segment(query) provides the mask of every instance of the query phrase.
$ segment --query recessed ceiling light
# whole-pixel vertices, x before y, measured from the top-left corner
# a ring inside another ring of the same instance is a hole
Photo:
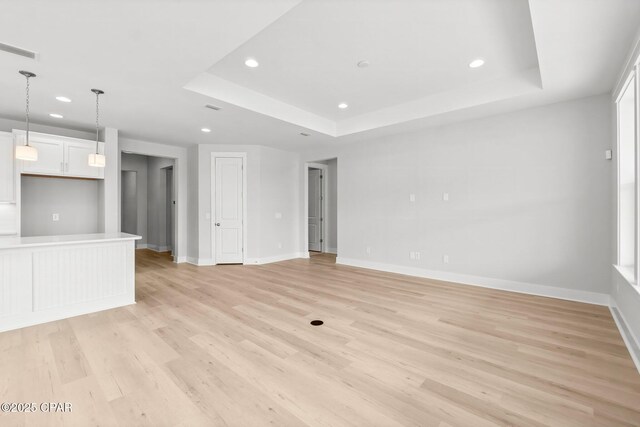
[[[201,131],[205,133],[207,133],[211,132],[211,129],[207,128],[202,128]]]
[[[346,103],[341,103],[337,106],[339,107],[337,108],[344,109],[348,108],[348,104]]]
[[[55,113],[50,113],[49,116],[55,118],[62,119],[63,117],[63,115]]]
[[[57,96],[56,99],[57,100],[61,102],[70,103],[71,101],[71,99],[67,97],[63,96]]]
[[[259,65],[258,61],[253,58],[249,58],[245,60],[245,64],[247,67],[254,68],[258,67]]]
[[[360,68],[364,68],[369,67],[370,63],[368,60],[362,60],[357,63],[357,66]]]
[[[483,66],[485,62],[483,59],[480,59],[478,58],[469,63],[469,67],[472,68],[477,68]]]

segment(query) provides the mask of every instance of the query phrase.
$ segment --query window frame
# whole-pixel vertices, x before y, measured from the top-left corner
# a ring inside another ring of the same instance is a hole
[[[617,249],[615,266],[618,270],[632,285],[637,286],[639,282],[638,280],[640,261],[640,188],[639,182],[640,176],[640,90],[639,73],[640,61],[638,61],[631,69],[620,88],[615,99],[615,120],[617,164],[616,189],[616,198],[617,202],[616,211],[616,241]],[[621,265],[621,223],[620,219],[621,215],[620,203],[621,185],[621,167],[620,145],[621,141],[620,122],[620,102],[626,93],[630,85],[633,85],[634,105],[634,110],[633,114],[634,120],[633,126],[634,138],[634,185],[633,194],[634,198],[633,203],[634,210],[633,215],[635,229],[634,232],[633,257],[634,263],[632,271],[627,267]]]

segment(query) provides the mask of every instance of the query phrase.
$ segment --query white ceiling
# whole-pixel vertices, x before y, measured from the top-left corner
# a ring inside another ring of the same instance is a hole
[[[2,2],[0,18],[0,42],[40,52],[37,62],[0,51],[0,116],[22,120],[24,108],[24,79],[16,71],[24,68],[38,74],[32,85],[32,116],[38,123],[90,130],[95,119],[92,86],[103,89],[101,124],[120,129],[121,136],[179,145],[200,143],[257,144],[294,148],[343,142],[610,91],[640,24],[640,0],[292,0],[126,1],[23,0]],[[487,61],[481,69],[470,69],[467,62],[479,56]],[[245,57],[258,58],[260,66],[252,70],[243,65]],[[60,94],[74,99],[71,104],[61,104],[53,98]],[[362,69],[355,66],[359,60],[370,60],[370,67]],[[50,119],[49,112],[63,113],[65,119]],[[205,103],[223,107],[216,112],[204,108]],[[349,102],[348,110],[336,109],[339,102]],[[212,133],[202,134],[200,127],[211,127]]]
[[[312,1],[302,3],[210,68],[210,74],[332,120],[337,121],[453,89],[510,76],[538,66],[527,0],[446,0],[401,2],[368,0]],[[467,65],[477,57],[485,58],[486,66],[471,70]],[[244,63],[246,57],[255,57],[260,63],[259,68],[247,68]],[[356,67],[359,60],[368,60],[371,65],[366,68]],[[345,100],[350,108],[341,111],[336,105]]]

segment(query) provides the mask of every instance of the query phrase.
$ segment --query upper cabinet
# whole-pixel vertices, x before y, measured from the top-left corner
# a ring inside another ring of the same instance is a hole
[[[30,144],[38,150],[38,161],[22,161],[22,173],[44,175],[104,179],[104,168],[93,167],[88,165],[88,155],[95,152],[95,141],[30,132]],[[24,144],[25,132],[13,130],[16,137],[16,144]],[[103,143],[99,143],[99,152],[103,152]]]
[[[0,132],[0,203],[15,203],[15,180],[14,155],[13,134],[5,132]]]
[[[79,142],[67,141],[64,145],[65,171],[65,175],[75,176],[79,177],[104,178],[104,168],[89,166],[88,161],[89,155],[95,153],[95,142],[88,144],[83,141]]]

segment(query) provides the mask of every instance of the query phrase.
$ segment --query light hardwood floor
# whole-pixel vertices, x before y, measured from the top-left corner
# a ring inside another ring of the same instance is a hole
[[[640,426],[640,379],[607,308],[578,303],[439,282],[335,265],[332,257],[325,255],[261,266],[198,267],[171,264],[167,255],[138,250],[136,305],[0,334],[0,397],[2,402],[72,402],[73,413],[0,414],[0,425],[55,426],[59,425],[186,426],[453,426],[476,427],[500,425],[529,426]],[[311,319],[324,319],[324,326],[309,326]]]

